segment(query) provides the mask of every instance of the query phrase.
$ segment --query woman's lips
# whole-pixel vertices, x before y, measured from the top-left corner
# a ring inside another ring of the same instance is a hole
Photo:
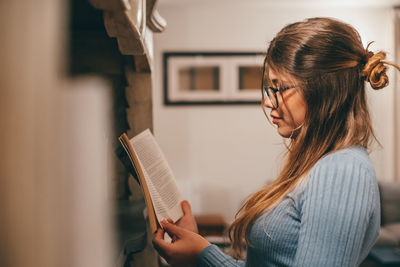
[[[274,124],[280,123],[278,122],[282,120],[282,118],[280,117],[276,117],[278,116],[271,115],[272,121]]]

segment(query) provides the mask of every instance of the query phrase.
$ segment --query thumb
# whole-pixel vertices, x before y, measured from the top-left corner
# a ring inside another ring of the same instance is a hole
[[[188,201],[186,200],[185,200],[181,202],[181,205],[184,215],[192,215],[191,207]]]
[[[161,222],[161,224],[163,228],[166,232],[172,236],[173,235],[177,236],[179,238],[183,236],[186,232],[186,230],[185,229],[169,222],[165,220]]]

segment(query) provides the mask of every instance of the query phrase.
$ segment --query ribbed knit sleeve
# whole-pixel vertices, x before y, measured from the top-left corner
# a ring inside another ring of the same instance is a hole
[[[196,260],[196,266],[201,267],[214,267],[225,266],[229,267],[238,266],[242,267],[246,265],[244,261],[236,260],[229,256],[223,253],[218,247],[214,245],[209,245],[211,246],[206,247],[198,256]]]
[[[378,225],[371,226],[371,217],[376,209],[377,201],[379,204],[379,194],[376,190],[377,186],[374,170],[361,159],[350,157],[345,153],[339,153],[333,156],[328,156],[317,163],[309,174],[304,191],[298,203],[301,217],[298,245],[293,266],[305,266],[309,267],[318,266],[358,266],[361,254],[370,250],[362,246],[367,239],[375,239],[379,233],[375,230],[368,236],[366,235],[371,229],[379,229]],[[372,224],[380,224],[376,220]]]

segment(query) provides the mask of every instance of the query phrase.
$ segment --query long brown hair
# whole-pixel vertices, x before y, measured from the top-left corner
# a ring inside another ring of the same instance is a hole
[[[264,67],[264,75],[269,68],[278,73],[288,74],[297,81],[296,88],[304,96],[307,106],[304,124],[297,130],[296,137],[290,140],[285,163],[278,177],[271,183],[252,195],[241,208],[229,229],[229,234],[236,258],[241,254],[243,245],[249,245],[248,235],[248,229],[261,214],[271,211],[306,175],[319,159],[332,152],[354,145],[368,148],[371,142],[375,138],[367,105],[365,90],[365,81],[369,82],[372,88],[380,89],[388,85],[388,78],[386,74],[387,64],[394,66],[400,70],[399,66],[383,61],[387,55],[383,52],[373,53],[363,47],[361,39],[358,33],[352,26],[331,18],[312,18],[304,21],[291,24],[283,28],[271,42],[267,51]],[[269,76],[266,76],[266,84]]]

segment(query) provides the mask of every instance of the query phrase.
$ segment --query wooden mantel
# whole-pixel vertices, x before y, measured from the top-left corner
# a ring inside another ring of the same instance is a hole
[[[123,55],[133,55],[135,60],[135,66],[136,72],[151,72],[153,55],[152,48],[152,32],[162,32],[166,26],[166,22],[160,15],[156,9],[157,0],[88,0],[96,8],[103,10],[105,27],[108,35],[117,39],[118,43],[119,49]]]
[[[152,79],[153,45],[152,36],[153,32],[159,33],[163,31],[166,26],[166,21],[159,14],[156,9],[158,0],[88,0],[94,7],[103,11],[103,17],[106,30],[109,36],[117,39],[119,49],[122,55],[132,55],[133,61],[125,67],[125,74],[128,85],[126,88],[126,96],[129,107],[127,110],[127,119],[130,129],[127,133],[131,137],[148,128],[153,129],[152,102]]]

